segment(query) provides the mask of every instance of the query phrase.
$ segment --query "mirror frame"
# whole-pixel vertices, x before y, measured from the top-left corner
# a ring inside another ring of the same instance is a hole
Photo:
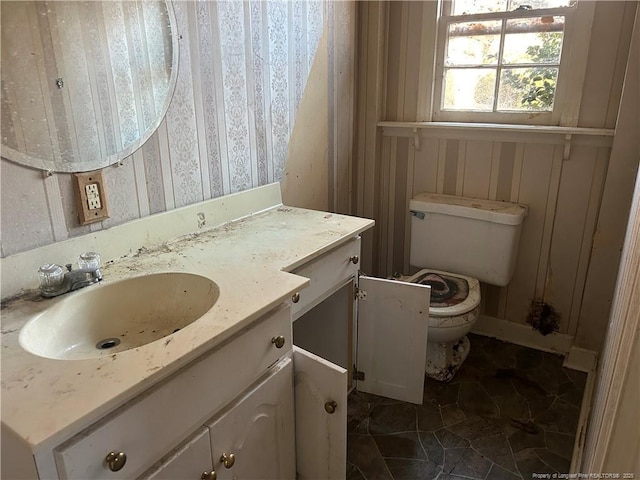
[[[49,175],[54,173],[78,173],[102,169],[115,164],[121,164],[121,162],[143,146],[156,131],[165,118],[175,91],[179,67],[179,44],[180,36],[177,29],[177,23],[172,0],[163,0],[166,6],[171,32],[172,58],[172,65],[167,94],[161,113],[155,121],[138,140],[124,149],[99,160],[73,163],[69,165],[60,165],[50,160],[34,157],[4,145],[0,145],[0,156],[4,159],[21,165],[28,168],[43,170]]]

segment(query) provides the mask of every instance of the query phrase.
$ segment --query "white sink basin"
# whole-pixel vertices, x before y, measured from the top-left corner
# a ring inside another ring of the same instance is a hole
[[[185,273],[160,273],[132,278],[108,284],[97,284],[71,294],[29,321],[22,329],[19,336],[20,345],[29,352],[39,356],[56,359],[84,359],[114,354],[150,343],[168,336],[187,326],[205,314],[215,303],[219,296],[219,287],[206,277]]]

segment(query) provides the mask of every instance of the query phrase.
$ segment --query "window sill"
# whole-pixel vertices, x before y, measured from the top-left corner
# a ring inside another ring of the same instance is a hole
[[[528,143],[539,143],[565,145],[564,159],[568,159],[572,145],[584,145],[596,147],[610,147],[613,141],[614,129],[554,126],[453,122],[409,122],[381,121],[376,124],[383,128],[383,136],[402,137],[409,137],[414,139],[414,147],[419,150],[421,137],[431,138]]]

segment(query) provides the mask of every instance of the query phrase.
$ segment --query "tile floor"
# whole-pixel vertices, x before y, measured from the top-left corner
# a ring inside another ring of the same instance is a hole
[[[447,384],[426,379],[423,405],[415,405],[353,391],[349,396],[348,422],[347,480],[429,480],[487,479],[492,480],[531,479],[533,473],[568,473],[586,378],[587,374],[562,368],[562,357],[471,334],[471,350],[469,356],[454,379]]]

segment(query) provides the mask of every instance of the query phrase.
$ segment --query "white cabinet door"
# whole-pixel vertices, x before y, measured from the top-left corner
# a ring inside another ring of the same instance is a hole
[[[204,472],[211,472],[212,468],[211,451],[209,433],[208,428],[203,427],[191,437],[183,444],[170,454],[168,455],[149,471],[142,475],[141,479],[146,480],[161,480],[190,479],[197,480],[201,478]]]
[[[430,287],[424,285],[360,276],[358,288],[357,369],[360,375],[364,374],[364,380],[358,378],[357,389],[369,393],[418,404],[422,404],[424,380],[430,297]]]
[[[346,469],[347,374],[346,370],[300,348],[294,346],[296,447],[296,456],[298,479],[303,480],[317,479],[322,480],[344,479]]]
[[[291,358],[285,358],[272,368],[269,376],[228,407],[209,425],[211,440],[211,452],[218,480],[232,479],[245,480],[271,479],[276,480],[295,480],[295,436],[293,394],[293,370]],[[234,457],[233,462],[228,461],[226,468],[221,458],[223,454]],[[233,375],[233,365],[228,370],[229,375]]]

